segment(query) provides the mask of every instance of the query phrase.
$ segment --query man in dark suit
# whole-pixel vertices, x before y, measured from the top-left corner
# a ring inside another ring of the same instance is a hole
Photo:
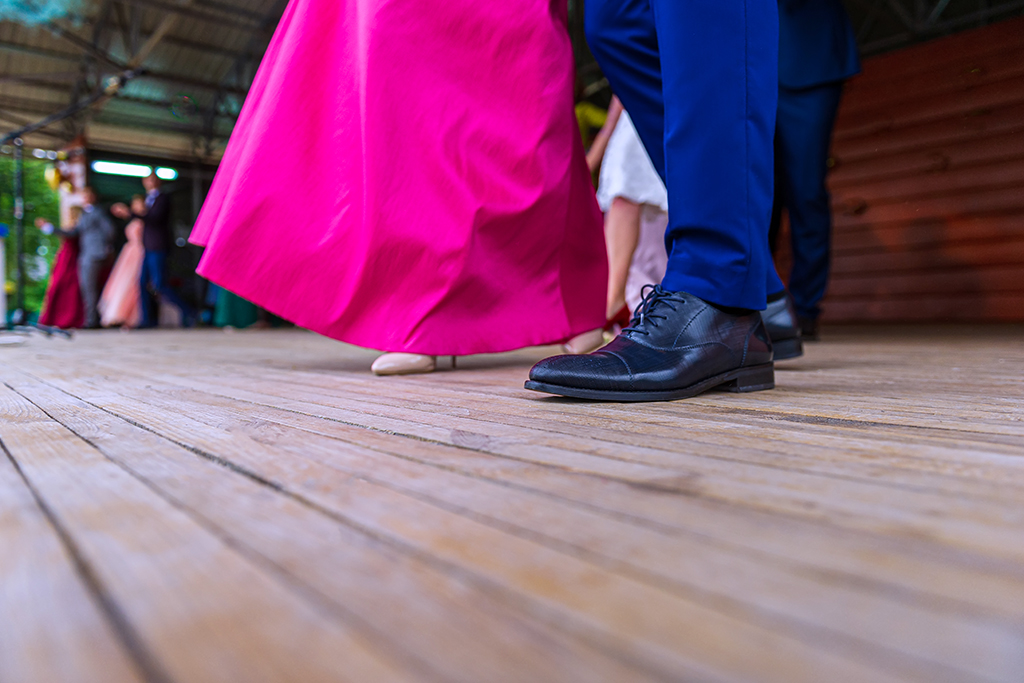
[[[776,249],[782,208],[786,208],[790,220],[793,260],[789,286],[805,339],[816,339],[820,303],[826,291],[829,274],[832,223],[830,197],[825,183],[831,138],[844,81],[859,72],[860,64],[853,28],[840,0],[779,0],[780,39],[779,54],[779,95],[775,142],[775,199],[770,236],[771,251]]]
[[[142,318],[140,327],[145,328],[156,327],[158,322],[147,288],[163,299],[178,307],[181,311],[184,323],[188,326],[194,321],[194,315],[191,309],[168,284],[166,269],[167,255],[171,239],[170,216],[170,198],[161,191],[162,182],[154,173],[142,180],[147,193],[145,203],[146,209],[144,214],[135,216],[125,204],[119,204],[112,207],[112,212],[124,219],[139,218],[144,221],[143,242],[145,253],[140,279]]]

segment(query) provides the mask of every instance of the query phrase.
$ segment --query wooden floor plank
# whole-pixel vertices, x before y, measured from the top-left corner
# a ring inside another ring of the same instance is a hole
[[[408,678],[392,661],[374,652],[353,633],[270,580],[223,543],[69,431],[45,417],[39,409],[6,386],[0,389],[0,435],[9,453],[71,535],[98,578],[136,630],[149,658],[147,677],[178,681],[279,681],[291,675],[310,681],[404,680]]]
[[[415,387],[392,387],[385,395],[369,383],[301,373],[268,370],[260,383],[247,383],[247,388],[265,393],[269,400],[299,396],[310,403],[338,407],[339,403],[357,401],[364,410],[375,405],[401,409],[409,416],[421,411],[439,418],[464,418],[499,425],[504,433],[527,434],[532,430],[555,433],[587,441],[595,439],[631,447],[641,438],[647,448],[675,453],[683,448],[692,455],[732,460],[753,460],[764,465],[816,472],[832,476],[884,482],[963,495],[1005,497],[1024,496],[1024,458],[1019,457],[1019,447],[993,442],[974,433],[949,434],[949,430],[930,431],[873,423],[820,424],[814,421],[764,420],[763,415],[751,416],[748,411],[703,410],[701,415],[688,414],[685,442],[680,440],[676,422],[669,417],[626,421],[610,410],[597,409],[567,413],[509,397],[504,400],[478,392],[457,392],[438,387],[426,395]],[[212,377],[205,377],[203,387],[238,387],[221,370]],[[181,382],[181,377],[149,375],[153,379]],[[964,449],[971,449],[970,469],[964,468]],[[756,448],[751,447],[750,431],[757,432]]]
[[[173,439],[256,471],[261,476],[317,499],[344,515],[356,515],[357,523],[397,538],[423,551],[437,552],[437,540],[424,540],[425,527],[417,527],[416,533],[409,533],[410,522],[397,523],[395,517],[425,519],[441,529],[457,528],[457,534],[444,534],[444,546],[457,542],[459,547],[478,536],[480,546],[492,547],[500,559],[502,547],[512,545],[514,558],[541,554],[537,538],[521,533],[530,529],[509,529],[488,522],[497,518],[506,525],[527,518],[534,509],[546,507],[544,499],[528,498],[513,506],[515,495],[488,490],[463,493],[454,501],[422,500],[432,487],[455,495],[466,487],[439,473],[410,472],[404,475],[386,461],[370,456],[361,467],[349,464],[353,454],[333,443],[317,443],[314,438],[298,439],[277,435],[273,457],[265,442],[267,433],[257,441],[245,433],[244,422],[231,420],[229,415],[206,404],[197,414],[202,422],[191,420],[183,425],[179,417],[172,421],[152,417],[180,413],[180,404],[164,403],[151,404],[146,392],[130,393],[126,401],[98,389],[85,397]],[[438,556],[446,562],[457,562],[467,570],[481,572],[490,580],[501,580],[530,600],[539,575],[571,576],[581,582],[602,582],[605,586],[605,599],[617,606],[616,616],[631,618],[645,639],[658,641],[666,628],[665,620],[680,615],[685,619],[673,630],[683,636],[682,625],[699,619],[706,631],[723,618],[716,611],[732,612],[733,621],[718,627],[736,633],[736,623],[762,622],[764,631],[777,632],[796,629],[798,642],[812,641],[821,649],[844,653],[866,649],[859,641],[873,639],[876,645],[870,656],[861,658],[879,664],[889,657],[889,665],[908,678],[917,667],[921,680],[969,680],[972,676],[966,671],[940,667],[932,668],[885,651],[880,644],[886,642],[860,625],[858,637],[843,639],[824,629],[824,625],[844,611],[840,605],[831,605],[838,612],[818,614],[819,624],[789,623],[779,620],[779,608],[793,610],[784,590],[775,593],[776,603],[758,606],[775,610],[775,617],[746,610],[738,614],[727,588],[721,587],[708,608],[702,604],[694,605],[692,585],[685,603],[668,594],[656,600],[651,592],[663,589],[657,578],[643,575],[651,567],[637,566],[635,555],[643,540],[637,545],[625,544],[617,538],[630,530],[620,530],[605,519],[604,524],[608,529],[603,538],[583,540],[571,537],[573,531],[594,528],[595,518],[565,509],[554,509],[534,520],[534,529],[544,529],[551,534],[558,519],[569,538],[562,538],[561,557],[550,552],[542,553],[546,563],[538,567],[511,565],[511,557],[500,566],[478,564],[480,557],[467,557],[446,547]],[[955,662],[981,668],[981,676],[995,674],[996,681],[1021,645],[1020,639],[1001,626],[983,621],[967,624],[950,620],[947,647],[940,647],[944,636],[932,628],[926,642],[912,643],[897,630],[881,635],[894,637],[919,657],[930,656],[947,666]],[[677,589],[687,592],[671,559],[685,556],[685,549],[665,538],[658,539],[660,543],[648,538],[646,546],[663,546],[664,555],[650,559],[662,574],[662,583],[675,581]],[[583,607],[562,581],[547,578],[557,595],[543,597],[575,612]],[[895,606],[899,620],[889,619],[891,623],[933,623],[936,614]],[[613,572],[613,576],[579,562],[594,559],[586,554],[603,556],[604,565],[634,561],[634,571]],[[885,603],[863,592],[858,596],[847,595],[848,603],[862,605],[873,601],[877,608]],[[353,475],[364,485],[349,499],[345,492]],[[644,605],[643,617],[630,614],[630,604]],[[800,589],[800,583],[789,581],[789,597],[795,597]],[[670,611],[671,615],[649,614],[654,605]],[[316,481],[315,491],[310,492],[302,483],[312,477]],[[807,619],[820,604],[806,607],[801,617]],[[625,593],[617,602],[609,593],[614,587]],[[405,491],[392,485],[399,476],[407,483]],[[608,619],[604,625],[615,633],[617,620]],[[625,589],[615,577],[628,577],[630,585]],[[296,460],[283,461],[282,453],[294,453]],[[417,479],[427,487],[418,490],[411,488]],[[82,385],[72,384],[71,391],[82,394]],[[387,509],[386,522],[380,522],[381,508]],[[757,567],[751,564],[748,576],[757,576]],[[844,624],[848,631],[859,629],[855,623]],[[712,566],[693,568],[698,571],[714,571]],[[401,494],[420,493],[413,501]],[[739,568],[733,563],[737,579],[742,581]],[[774,643],[772,648],[785,650],[785,644]],[[316,468],[308,463],[313,459],[324,467]],[[873,623],[882,622],[877,611],[873,616]],[[524,537],[534,546],[522,548]],[[585,610],[581,616],[593,619],[594,615]],[[266,453],[262,458],[253,458],[261,449]],[[582,543],[584,553],[574,551]],[[374,502],[369,508],[365,507],[367,499]],[[644,536],[633,529],[631,536]],[[804,590],[813,590],[813,585],[804,585]],[[912,640],[916,629],[908,629]],[[345,504],[339,504],[337,497],[343,497]],[[722,664],[711,662],[710,669]],[[492,500],[497,507],[485,505]]]
[[[482,422],[473,418],[391,408],[353,399],[333,398],[334,405],[308,402],[308,390],[275,387],[271,396],[263,394],[261,401],[350,423],[364,423],[377,429],[450,444],[476,436],[480,449],[496,454],[550,464],[629,481],[638,485],[677,490],[737,504],[817,517],[834,523],[913,536],[927,536],[1018,561],[1024,559],[1024,509],[1006,507],[1005,498],[997,504],[903,487],[897,496],[875,481],[859,481],[792,469],[782,472],[758,463],[696,457],[687,452],[658,451],[644,446],[600,443],[596,438],[567,437],[541,430]],[[227,386],[237,385],[237,380],[221,380]],[[259,379],[246,382],[259,388],[262,384]]]
[[[995,616],[962,619],[934,604],[914,605],[892,600],[888,592],[860,586],[845,586],[813,572],[794,572],[748,554],[713,549],[701,542],[660,533],[552,501],[537,494],[520,492],[446,471],[434,471],[399,458],[381,459],[376,451],[345,447],[317,435],[313,424],[302,430],[294,424],[296,417],[279,410],[255,410],[247,406],[214,401],[191,393],[177,401],[162,401],[150,394],[131,394],[131,398],[168,412],[180,411],[182,399],[201,408],[204,423],[231,432],[242,433],[300,457],[312,457],[364,479],[417,496],[453,511],[463,511],[483,521],[561,550],[581,556],[642,581],[729,609],[742,604],[748,621],[762,620],[773,629],[789,628],[806,637],[828,633],[833,640],[848,636],[842,647],[872,650],[864,642],[875,645],[871,656],[879,660],[894,650],[956,668],[961,667],[997,678],[1008,672],[1002,668],[1024,644],[1024,639],[1012,625]],[[680,564],[680,557],[695,558]]]
[[[103,612],[99,597],[91,593],[88,583],[78,572],[72,557],[5,451],[0,452],[0,610],[0,681],[50,681],[54,683],[135,682],[142,680],[125,644],[119,638],[115,627]]]
[[[519,680],[954,681],[1016,681],[1024,662],[1024,428],[1024,346],[1019,328],[908,328],[830,332],[800,360],[777,367],[777,390],[747,395],[708,394],[689,401],[644,405],[595,404],[547,398],[522,390],[522,378],[544,349],[459,360],[459,370],[405,378],[375,378],[366,371],[374,355],[302,332],[167,332],[82,335],[73,341],[35,339],[0,356],[0,399],[1,437],[52,519],[49,538],[71,549],[89,580],[82,596],[99,606],[101,623],[118,622],[112,639],[153,680],[197,680],[198,660],[210,658],[224,680],[271,680],[299,655],[312,680]],[[337,669],[338,651],[355,653],[355,669]]]
[[[1024,610],[1024,595],[1021,591],[1022,572],[1019,563],[994,563],[970,554],[952,552],[925,539],[901,537],[891,541],[875,536],[846,532],[834,527],[818,528],[787,518],[767,517],[701,500],[686,492],[677,494],[665,488],[638,487],[601,478],[577,478],[559,470],[515,460],[489,458],[464,448],[453,452],[418,441],[388,438],[378,433],[326,420],[316,426],[320,433],[413,459],[545,493],[619,515],[636,522],[696,535],[704,541],[724,541],[776,557],[801,559],[817,569],[833,573],[856,567],[856,574],[905,591],[922,591],[958,604],[964,600],[975,601],[987,609],[1016,615]],[[261,441],[273,436],[273,422],[251,413],[254,419],[248,432]],[[965,580],[963,568],[985,573],[984,581]]]
[[[355,530],[281,492],[187,451],[163,438],[39,382],[10,380],[10,384],[70,429],[83,436],[108,456],[171,496],[239,546],[258,555],[310,591],[318,592],[337,611],[351,613],[397,650],[404,650],[440,681],[558,681],[568,669],[587,681],[645,680],[644,673],[537,622],[528,621],[521,612],[501,601],[501,596],[451,576],[422,561]],[[333,539],[326,547],[322,539]]]

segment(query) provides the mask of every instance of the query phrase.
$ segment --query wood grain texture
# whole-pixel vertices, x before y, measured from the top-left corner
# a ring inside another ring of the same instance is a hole
[[[778,370],[778,389],[751,395],[708,395],[686,402],[628,406],[549,399],[521,390],[522,378],[543,350],[460,360],[460,369],[421,377],[375,378],[366,372],[373,355],[302,332],[180,332],[80,334],[74,342],[35,339],[0,356],[0,437],[122,619],[95,608],[96,632],[72,621],[61,631],[65,643],[106,633],[107,646],[140,660],[146,677],[170,681],[214,680],[637,681],[1015,681],[1024,658],[1024,387],[1010,368],[1024,366],[1020,328],[994,328],[971,335],[948,327],[848,332]],[[54,531],[38,520],[15,537],[61,548]],[[0,480],[31,513],[34,500],[12,466]],[[16,643],[49,646],[37,628],[4,624]],[[43,571],[35,583],[22,571],[26,594],[47,592],[55,579]],[[52,660],[66,668],[91,654],[68,646]],[[76,609],[74,591],[55,594],[53,612]],[[41,669],[21,668],[17,680],[49,680]],[[92,587],[78,587],[78,599],[90,604]]]
[[[643,674],[525,617],[519,611],[504,604],[494,592],[457,578],[326,515],[285,492],[237,474],[166,439],[40,381],[27,378],[10,382],[12,386],[46,408],[55,418],[151,484],[174,495],[176,501],[261,558],[342,618],[354,619],[395,650],[404,650],[427,677],[450,681],[478,681],[559,680],[551,675],[567,667],[590,681],[644,680]],[[88,389],[78,393],[108,409],[110,404]],[[274,431],[262,429],[259,443],[267,443]]]
[[[114,626],[105,618],[98,596],[92,593],[87,579],[80,574],[73,557],[6,453],[0,452],[0,613],[0,681],[14,683],[20,681],[47,681],[73,683],[88,683],[101,680],[113,683],[141,681],[134,663],[119,639]],[[32,419],[26,414],[4,416],[10,420]]]
[[[943,50],[935,49],[935,41],[912,46],[866,60],[863,70],[864,75],[872,77],[857,83],[855,87],[866,92],[872,88],[880,90],[899,93],[908,86],[921,88],[958,86],[961,82],[956,77],[976,79],[985,77],[983,66],[993,60],[1000,60],[1009,52],[1011,56],[1013,47],[1024,32],[1024,19],[1009,19],[989,26],[983,31],[962,31],[942,39]],[[938,72],[946,73],[947,77],[941,80],[921,82],[921,76]]]
[[[830,185],[834,214],[833,276],[823,307],[824,320],[837,322],[1024,321],[1024,292],[1019,274],[1024,265],[1024,19],[1013,19],[866,60],[862,74],[848,82],[834,132]],[[776,261],[785,280],[791,265],[787,231]]]
[[[227,545],[154,491],[97,452],[93,446],[52,419],[22,395],[6,386],[0,389],[1,437],[10,455],[72,538],[130,629],[125,629],[149,680],[218,681],[224,680],[277,681],[288,675],[311,681],[406,679],[341,624],[324,619],[313,606],[295,598]]]

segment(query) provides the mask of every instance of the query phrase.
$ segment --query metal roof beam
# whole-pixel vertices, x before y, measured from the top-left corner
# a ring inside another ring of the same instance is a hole
[[[164,72],[144,70],[138,77],[151,79],[191,87],[201,88],[210,91],[217,92],[223,87],[220,83],[201,80]],[[6,41],[0,40],[0,50],[9,50],[27,54],[66,61],[77,62],[81,61],[81,55],[78,55],[13,43]],[[247,91],[241,88],[228,88],[230,94],[245,95]],[[127,65],[122,65],[123,69],[127,70]]]
[[[210,91],[217,91],[219,87],[218,83],[160,72],[160,73],[144,70],[137,78],[142,79],[150,79],[183,86],[198,88]],[[247,90],[233,87],[229,89],[229,93],[243,96],[247,94]]]
[[[236,51],[213,45],[187,39],[176,36],[169,35],[164,37],[162,42],[168,45],[194,50],[232,59],[236,59],[242,56],[241,52]]]
[[[119,29],[121,37],[126,53],[133,54],[138,51],[141,37],[141,24],[142,12],[136,6],[127,6],[119,2],[115,7],[115,28]]]
[[[68,75],[73,79],[78,77],[78,72],[73,72],[66,74],[30,74],[8,73],[0,73],[0,83],[16,83],[66,93],[68,88],[73,84],[69,82]],[[64,78],[63,82],[60,77]]]
[[[101,29],[107,28],[102,21],[96,25],[94,33],[94,40],[90,41],[82,38],[72,31],[55,23],[51,23],[46,26],[56,34],[70,43],[82,49],[86,58],[95,58],[119,70],[125,70],[127,65],[115,59],[105,51],[99,48],[98,44],[99,40],[98,36],[102,33]],[[82,59],[84,55],[79,55],[78,60]]]
[[[0,83],[5,81],[53,92],[67,93],[67,86],[54,81],[33,77],[29,75],[11,74],[0,74]],[[116,96],[115,101],[148,106],[167,111],[173,106],[171,102],[133,96],[121,92]],[[215,116],[235,121],[236,117],[230,113],[220,112]]]
[[[16,52],[33,56],[65,61],[80,62],[82,55],[78,53],[69,52],[4,40],[0,39],[0,49]],[[216,47],[197,42],[169,36],[165,36],[163,42],[169,45],[200,51],[232,59],[238,59],[246,56],[239,52]],[[116,25],[121,30],[121,24]]]
[[[929,26],[934,26],[937,22],[949,4],[950,0],[938,0],[925,21],[925,24]]]
[[[205,150],[207,155],[211,154],[213,139],[212,132],[216,118],[226,95],[230,93],[229,79],[235,79],[236,87],[248,90],[250,84],[243,82],[243,72],[246,65],[257,58],[256,49],[261,43],[262,35],[266,33],[277,24],[287,5],[287,0],[277,0],[261,19],[259,26],[252,34],[243,51],[221,81],[220,86],[212,104],[204,113],[204,122],[202,136],[205,141]]]
[[[0,40],[0,49],[16,52],[33,56],[78,63],[81,59],[81,54],[61,51],[13,42],[5,40]]]
[[[885,36],[873,41],[862,43],[861,48],[863,54],[867,56],[906,46],[915,42],[950,33],[967,26],[982,25],[995,17],[1009,15],[1017,12],[1024,11],[1024,0],[1017,0],[999,5],[988,4],[988,6],[964,15],[938,21],[931,25],[925,26],[912,33],[908,32]]]
[[[158,10],[165,13],[188,17],[193,19],[244,30],[251,30],[259,26],[261,17],[258,13],[251,12],[231,7],[222,3],[204,1],[201,6],[185,6],[161,0],[120,0],[126,4]]]
[[[180,18],[177,14],[168,14],[162,18],[160,22],[143,44],[137,51],[133,52],[129,62],[129,67],[133,69],[140,67],[156,47],[171,30],[173,30]],[[177,7],[186,8],[190,7],[194,4],[194,0],[179,0]]]
[[[154,121],[147,118],[128,115],[118,112],[107,112],[95,120],[96,123],[108,125],[124,125],[129,127],[179,133],[185,135],[196,135],[199,131],[197,126]],[[52,113],[54,107],[53,103],[21,98],[0,96],[0,111],[7,111],[20,113],[36,116]],[[214,133],[215,137],[225,140],[226,136]]]
[[[909,11],[901,4],[900,0],[887,0],[887,3],[893,14],[912,32],[916,32],[917,28],[916,22]]]
[[[119,70],[124,71],[123,66],[109,55],[105,45],[101,45],[108,28],[113,6],[113,0],[103,0],[97,19],[93,28],[91,42],[81,38],[68,29],[53,22],[48,23],[49,28],[66,40],[81,47],[84,52],[80,61],[80,75],[71,89],[68,107],[62,111],[71,112],[62,120],[65,130],[69,138],[79,137],[85,129],[88,113],[78,105],[90,88],[90,77],[98,83],[99,75],[96,65],[97,58],[107,63]]]
[[[874,4],[869,9],[862,23],[857,32],[857,42],[862,44],[874,27],[878,18],[881,14],[886,0],[876,0]]]
[[[995,6],[987,2],[988,6],[971,13],[937,22],[926,29],[923,33],[942,33],[976,23],[980,23],[999,15],[1016,12],[1024,9],[1024,0],[1018,0],[1014,2],[1004,2]]]
[[[14,125],[19,128],[29,125],[33,123],[27,119],[23,118],[0,109],[0,119]],[[47,131],[45,127],[33,132],[32,134],[46,136],[63,142],[67,141],[65,136]]]
[[[973,25],[983,25],[992,19],[1012,16],[1024,9],[1024,0],[978,0],[977,9],[946,19],[942,18],[951,8],[961,12],[969,7],[966,2],[955,3],[950,0],[849,0],[861,9],[857,31],[858,40],[865,55],[874,54],[953,32]],[[889,30],[869,42],[882,16],[897,20],[904,30]]]

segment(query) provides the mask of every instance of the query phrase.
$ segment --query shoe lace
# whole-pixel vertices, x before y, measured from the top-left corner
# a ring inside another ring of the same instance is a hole
[[[644,285],[641,291],[642,300],[635,310],[629,326],[620,332],[628,336],[634,334],[649,335],[652,331],[647,327],[657,328],[660,320],[667,320],[668,316],[657,311],[662,304],[673,311],[677,311],[676,304],[686,303],[681,293],[667,291],[660,285]]]

